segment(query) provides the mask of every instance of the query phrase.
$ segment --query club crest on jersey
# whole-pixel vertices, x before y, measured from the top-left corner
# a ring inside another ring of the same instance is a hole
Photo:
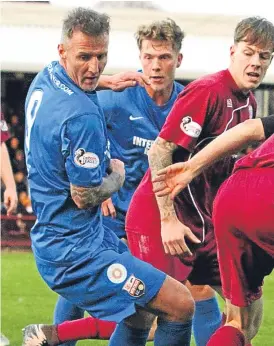
[[[252,119],[253,117],[253,109],[251,105],[249,105],[248,108],[249,114],[249,118]]]
[[[87,152],[82,148],[80,148],[76,150],[74,157],[74,161],[78,166],[86,168],[94,168],[98,167],[99,163],[100,162],[98,157],[95,153]]]
[[[198,138],[202,130],[201,126],[196,122],[194,122],[190,116],[187,116],[182,119],[180,126],[180,127],[183,132],[189,136],[194,138]]]
[[[232,102],[232,100],[231,99],[227,99],[227,106],[228,108],[232,108],[233,107]]]
[[[126,290],[131,296],[136,297],[141,297],[145,292],[145,286],[142,280],[141,280],[137,278],[133,275],[131,275],[128,279],[123,287],[123,290]]]
[[[107,276],[109,280],[113,283],[117,284],[121,283],[125,280],[127,276],[127,272],[126,267],[119,263],[115,263],[111,265],[110,265],[107,270]]]

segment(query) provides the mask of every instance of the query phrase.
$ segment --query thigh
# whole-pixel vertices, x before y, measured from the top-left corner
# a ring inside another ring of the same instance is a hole
[[[189,290],[188,290],[186,286],[171,277],[167,276],[162,285],[159,291],[155,297],[143,308],[137,307],[135,314],[129,317],[124,321],[131,326],[138,326],[138,328],[147,328],[151,326],[156,314],[160,318],[169,321],[186,322],[192,319],[194,312],[194,301]]]
[[[153,266],[179,281],[185,281],[192,269],[192,265],[187,266],[180,261],[179,258],[165,254],[161,237],[161,229],[159,209],[154,194],[143,194],[139,192],[134,195],[126,217],[126,230],[128,245],[132,254],[136,257],[144,261],[153,265]]]
[[[194,301],[192,297],[190,292],[185,285],[174,279],[169,276],[167,276],[164,282],[157,295],[147,304],[147,308],[153,313],[154,312],[157,316],[162,318],[166,320],[175,321],[180,321],[185,322],[189,320],[193,317],[194,311]]]
[[[158,269],[164,272],[170,276],[181,282],[185,281],[188,277],[192,269],[192,265],[186,265],[180,261],[179,257],[172,256],[165,253],[161,239],[160,230],[157,230],[158,232],[157,236],[155,236],[155,226],[150,226],[150,229],[154,228],[151,235],[148,235],[145,229],[141,230],[135,229],[133,230],[128,228],[126,229],[127,235],[128,245],[131,252],[134,256],[146,262],[151,264]],[[143,234],[143,230],[144,230],[145,234]]]
[[[264,180],[264,175],[260,172],[256,172],[255,177],[252,172],[244,172],[231,177],[221,188],[215,201],[213,214],[216,240],[218,249],[218,255],[224,296],[237,306],[247,306],[255,300],[261,298],[261,287],[264,276],[270,273],[273,268],[273,259],[265,249],[264,244],[270,244],[274,229],[273,219],[270,215],[269,207],[272,203],[266,203],[266,196],[265,186],[262,182],[267,182],[271,179]],[[268,187],[271,189],[272,181]],[[265,197],[261,198],[262,192]],[[257,212],[254,218],[255,209]],[[249,186],[248,190],[245,186]]]

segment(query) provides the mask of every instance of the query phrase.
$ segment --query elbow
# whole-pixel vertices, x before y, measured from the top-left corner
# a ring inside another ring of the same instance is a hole
[[[81,187],[77,186],[71,184],[70,192],[71,194],[71,198],[75,204],[79,209],[87,209],[95,207],[99,205],[100,204],[98,200],[98,195],[97,193],[93,194],[91,193],[90,188]]]
[[[244,128],[243,134],[244,133],[245,133],[248,141],[250,142],[255,141],[261,141],[265,139],[264,129],[262,123],[260,119],[249,119],[242,123],[242,125]]]
[[[78,198],[74,198],[73,200],[76,205],[79,209],[86,209],[86,207],[85,203]]]
[[[84,200],[78,196],[77,196],[73,198],[73,200],[76,205],[79,209],[87,209],[91,207],[93,207]]]

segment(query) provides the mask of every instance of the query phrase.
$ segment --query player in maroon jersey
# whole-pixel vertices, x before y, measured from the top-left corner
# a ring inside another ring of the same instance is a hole
[[[5,142],[11,137],[9,133],[7,124],[5,120],[2,111],[1,113],[1,129],[0,127],[1,133],[1,179],[5,186],[4,199],[4,203],[7,210],[7,215],[9,215],[16,210],[18,199],[17,195],[16,186],[13,174],[9,155],[7,147]]]
[[[199,151],[214,138],[238,124],[256,115],[256,102],[251,90],[258,87],[263,79],[272,59],[274,36],[274,27],[272,23],[262,18],[256,17],[250,17],[242,21],[237,25],[234,36],[234,44],[230,50],[230,64],[228,69],[199,79],[189,84],[182,92],[175,103],[159,135],[148,154],[150,167],[135,193],[127,214],[126,228],[130,249],[135,256],[152,264],[180,281],[188,280],[195,285],[207,285],[214,286],[219,292],[221,283],[212,220],[212,205],[218,189],[227,177],[231,174],[234,163],[234,157],[228,157],[215,164],[193,180],[193,182],[172,201],[167,197],[155,197],[150,176],[155,177],[157,171],[173,163],[186,161]],[[157,181],[153,187],[157,188]]]
[[[157,196],[170,195],[172,199],[206,168],[221,158],[239,150],[246,144],[256,140],[262,140],[269,137],[259,148],[237,161],[233,173],[222,185],[214,202],[213,220],[217,246],[223,293],[226,299],[227,315],[225,326],[220,328],[211,338],[208,345],[212,346],[221,345],[245,345],[251,342],[258,331],[262,318],[262,286],[264,276],[270,274],[274,265],[274,225],[273,221],[274,201],[274,115],[261,119],[249,120],[237,126],[218,137],[188,162],[174,164],[159,172],[159,176],[154,180],[162,183],[156,190]]]

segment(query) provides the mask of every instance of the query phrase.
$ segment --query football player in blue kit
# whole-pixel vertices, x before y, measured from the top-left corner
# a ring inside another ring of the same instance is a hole
[[[108,90],[99,91],[97,95],[106,119],[108,135],[110,142],[111,157],[124,161],[126,174],[123,186],[107,200],[102,203],[103,224],[115,232],[119,238],[125,238],[125,218],[132,196],[148,168],[147,152],[160,131],[179,93],[183,90],[183,86],[175,81],[175,73],[182,61],[181,47],[184,34],[178,25],[171,18],[139,27],[135,35],[140,54],[140,60],[143,73],[149,77],[150,83],[142,87],[138,85],[119,92]],[[211,335],[220,325],[221,317],[215,295],[213,290],[207,286],[202,288],[202,292],[194,292],[197,299],[196,305],[197,309],[195,314],[193,326],[196,344],[200,346],[204,346]],[[89,321],[79,320],[74,323],[62,324],[59,328],[64,330],[64,338],[73,338],[77,339],[86,337],[93,338],[109,338],[115,327],[114,323],[89,318]],[[60,324],[67,320],[75,320],[84,317],[84,311],[78,308],[60,296],[55,309],[54,324]],[[63,346],[75,346],[75,341],[67,341]],[[152,331],[149,338],[153,337]],[[87,332],[87,323],[89,332]]]
[[[102,225],[101,203],[122,187],[125,178],[124,165],[119,159],[109,160],[105,119],[95,91],[100,76],[103,71],[107,61],[109,34],[109,17],[89,9],[77,8],[70,12],[63,22],[61,43],[57,46],[60,60],[52,62],[36,76],[29,89],[25,104],[26,118],[26,131],[25,146],[30,193],[33,207],[37,220],[31,232],[32,247],[38,269],[42,277],[51,289],[72,303],[85,310],[94,317],[117,322],[117,326],[108,345],[145,345],[149,331],[146,321],[143,316],[143,311],[150,311],[158,316],[158,327],[155,334],[155,345],[190,345],[189,329],[194,311],[194,301],[189,291],[184,285],[148,264],[132,256],[127,247],[111,230]],[[49,327],[39,324],[27,326],[24,330],[23,345],[57,345],[63,341],[57,326]]]

